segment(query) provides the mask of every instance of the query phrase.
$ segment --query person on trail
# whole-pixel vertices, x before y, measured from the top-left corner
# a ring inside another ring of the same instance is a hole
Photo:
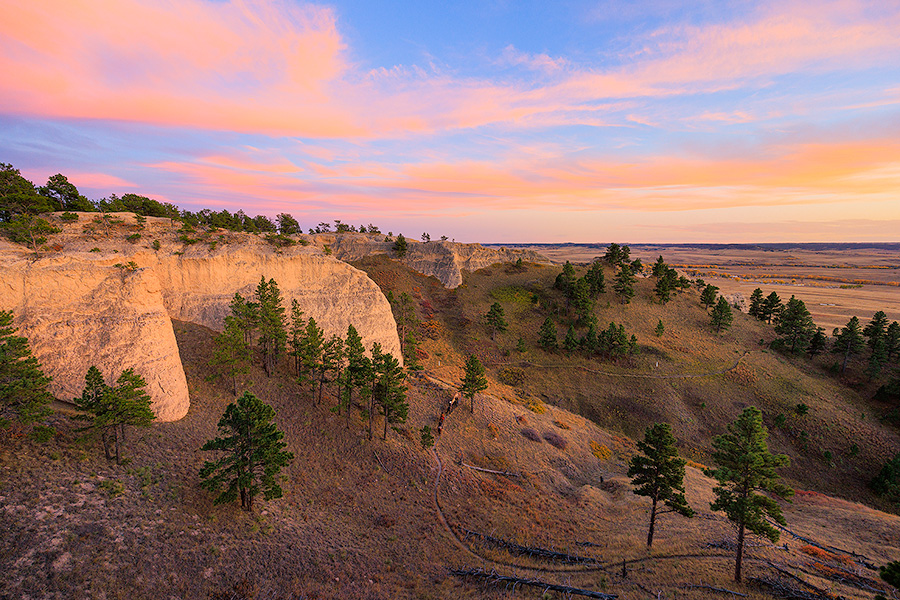
[[[441,413],[439,421],[438,430],[437,428],[438,435],[440,435],[442,431],[444,424],[445,418],[445,414]]]
[[[450,414],[455,408],[458,405],[460,397],[460,392],[457,392],[449,402],[447,410],[447,414]]]

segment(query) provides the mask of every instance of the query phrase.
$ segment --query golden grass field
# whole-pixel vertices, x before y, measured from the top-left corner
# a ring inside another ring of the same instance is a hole
[[[759,287],[767,294],[775,290],[784,301],[794,295],[805,302],[816,323],[830,334],[834,328],[844,326],[852,316],[858,316],[861,322],[867,322],[876,311],[883,310],[890,320],[900,320],[900,243],[887,248],[858,248],[851,246],[819,250],[802,247],[763,249],[758,247],[714,248],[686,245],[631,245],[632,258],[640,258],[648,266],[661,254],[665,261],[693,278],[698,277],[719,287],[724,295],[741,293],[747,300],[754,289]],[[568,245],[512,246],[532,249],[557,262],[587,262],[605,253],[605,247],[572,244]],[[862,287],[840,287],[858,285]]]

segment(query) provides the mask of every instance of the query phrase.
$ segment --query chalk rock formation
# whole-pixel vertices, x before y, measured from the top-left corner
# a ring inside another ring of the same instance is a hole
[[[425,243],[408,239],[408,253],[400,262],[423,274],[434,276],[447,288],[455,288],[462,284],[462,270],[471,272],[497,263],[514,262],[520,258],[525,262],[549,264],[549,259],[533,251],[501,248],[488,248],[476,243],[465,244],[447,241],[433,241]],[[346,261],[354,261],[371,254],[392,253],[393,242],[385,242],[382,235],[364,235],[352,234],[318,234],[310,236],[314,243],[323,247],[327,245],[336,257]]]
[[[0,263],[0,309],[14,311],[20,334],[28,338],[32,351],[47,374],[53,377],[51,392],[60,399],[67,400],[80,396],[88,367],[96,365],[109,383],[114,382],[124,369],[131,367],[145,379],[157,418],[164,421],[180,420],[187,412],[189,403],[187,385],[170,319],[164,307],[159,279],[151,269],[128,271],[113,267],[109,261],[89,261],[77,256],[58,255],[34,260],[24,256],[12,260],[6,252]]]
[[[170,319],[187,320],[220,331],[234,292],[250,298],[261,278],[277,280],[286,309],[295,298],[307,317],[313,316],[326,335],[345,335],[349,324],[355,325],[368,348],[375,342],[399,358],[400,346],[390,306],[378,287],[362,272],[314,247],[296,246],[278,249],[256,236],[223,232],[207,237],[205,243],[184,244],[178,240],[169,219],[148,219],[138,226],[130,213],[117,215],[123,221],[112,228],[84,226],[84,222],[96,216],[80,214],[81,223],[63,225],[63,233],[52,236],[50,248],[38,254],[0,239],[0,310],[13,310],[20,335],[26,336],[46,373],[54,378],[51,390],[59,399],[68,400],[81,394],[85,374],[91,365],[97,365],[108,380],[113,380],[129,366],[146,379],[157,418],[169,422],[185,416],[189,405],[187,385]],[[128,233],[140,227],[141,243],[124,243]],[[147,241],[156,237],[164,242],[157,251]]]

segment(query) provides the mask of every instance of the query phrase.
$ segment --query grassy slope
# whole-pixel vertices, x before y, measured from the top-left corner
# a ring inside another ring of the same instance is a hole
[[[840,427],[857,427],[877,443],[896,444],[897,435],[855,415],[865,404],[810,368],[807,374],[777,355],[754,351],[735,375],[675,381],[616,377],[574,370],[579,365],[613,374],[702,372],[731,366],[744,348],[766,335],[766,327],[747,321],[720,338],[695,328],[706,322],[692,292],[665,307],[648,304],[645,288],[630,307],[601,307],[600,320],[622,322],[648,348],[631,364],[587,363],[530,349],[525,358],[535,363],[564,365],[568,368],[528,369],[525,382],[516,389],[493,381],[471,415],[465,405],[452,414],[436,447],[443,469],[436,495],[454,535],[442,525],[433,502],[437,458],[419,447],[415,433],[424,423],[433,425],[451,393],[441,382],[458,382],[464,352],[476,351],[489,363],[521,360],[503,353],[520,335],[531,342],[543,317],[526,304],[503,301],[513,327],[494,344],[479,322],[496,286],[550,283],[556,272],[549,268],[507,274],[502,266],[471,275],[460,290],[450,291],[380,256],[361,263],[383,287],[418,295],[421,317],[430,317],[440,336],[423,343],[429,377],[410,380],[411,418],[404,435],[391,433],[387,442],[365,440],[364,424],[354,417],[350,431],[330,409],[333,398],[316,407],[310,394],[284,377],[268,379],[258,368],[248,375],[248,387],[278,410],[278,422],[297,458],[289,470],[284,499],[261,504],[255,517],[232,506],[213,506],[210,495],[197,488],[196,472],[207,457],[197,448],[215,433],[215,424],[230,398],[223,380],[208,381],[211,332],[188,323],[175,326],[193,400],[186,419],[129,434],[128,466],[108,465],[97,448],[74,444],[72,426],[58,416],[60,435],[46,446],[4,434],[0,446],[0,596],[157,598],[163,596],[205,598],[224,590],[247,592],[226,597],[393,598],[484,598],[483,588],[447,575],[447,567],[475,566],[634,597],[657,596],[708,597],[710,591],[684,587],[700,583],[766,597],[757,587],[731,584],[730,524],[707,510],[712,486],[695,468],[688,468],[688,498],[703,518],[662,517],[652,555],[644,549],[647,502],[631,494],[624,471],[635,444],[622,433],[638,433],[645,422],[662,418],[673,422],[686,451],[702,461],[709,439],[748,402],[767,408],[793,406],[801,398],[812,407],[809,417],[793,420],[812,431],[815,423],[835,423],[821,435],[839,445]],[[785,509],[791,530],[820,542],[863,554],[878,565],[900,557],[900,518],[816,493],[803,493]],[[787,536],[787,550],[753,540],[746,568],[749,576],[774,576],[764,561],[773,560],[822,588],[834,585],[821,577],[832,564],[871,579],[871,571],[836,560],[816,560]],[[598,559],[600,567],[577,568],[537,563],[464,537],[467,528],[524,544],[562,549]],[[818,458],[798,456],[787,435],[773,434],[773,446],[807,462],[814,475],[793,467],[789,474],[805,488],[829,489],[865,465],[851,460],[826,470]],[[565,449],[521,436],[523,428],[565,439]],[[535,598],[541,592],[526,587],[514,593],[488,592],[489,596]],[[871,593],[844,585],[833,589],[848,598],[871,598]],[[480,473],[466,465],[518,473],[517,477]],[[660,317],[668,332],[659,340],[650,333]],[[104,487],[118,483],[124,493],[113,498]],[[629,578],[620,578],[621,560],[628,560]],[[577,408],[606,429],[564,408]],[[861,444],[870,462],[879,452]]]

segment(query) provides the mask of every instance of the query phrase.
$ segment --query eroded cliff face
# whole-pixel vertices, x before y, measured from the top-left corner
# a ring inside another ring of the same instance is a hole
[[[110,381],[130,366],[146,380],[157,418],[166,421],[181,419],[190,407],[187,386],[170,319],[189,321],[221,331],[234,292],[251,298],[261,277],[277,280],[287,310],[295,298],[307,317],[314,317],[326,335],[345,336],[348,325],[354,324],[369,349],[374,341],[399,358],[400,346],[390,306],[378,287],[364,273],[310,245],[278,249],[255,235],[218,232],[203,241],[185,245],[168,219],[151,219],[138,225],[131,214],[117,215],[123,221],[110,228],[93,222],[94,215],[82,214],[78,224],[63,224],[64,232],[53,236],[49,247],[38,254],[0,239],[0,310],[13,310],[20,335],[28,337],[32,350],[53,382],[50,390],[63,401],[80,395],[88,368],[95,364]],[[142,233],[138,243],[124,241],[131,230]],[[153,239],[161,240],[158,250],[152,248]]]
[[[476,243],[468,244],[445,241],[420,242],[409,240],[407,255],[400,261],[411,268],[426,275],[435,276],[446,288],[455,288],[462,284],[462,271],[475,271],[497,263],[512,262],[521,259],[525,262],[549,264],[549,259],[533,251],[501,248],[488,248]],[[317,234],[309,237],[318,245],[329,247],[335,256],[346,261],[355,261],[372,254],[392,253],[393,242],[384,242],[384,236],[378,235],[344,234]]]

